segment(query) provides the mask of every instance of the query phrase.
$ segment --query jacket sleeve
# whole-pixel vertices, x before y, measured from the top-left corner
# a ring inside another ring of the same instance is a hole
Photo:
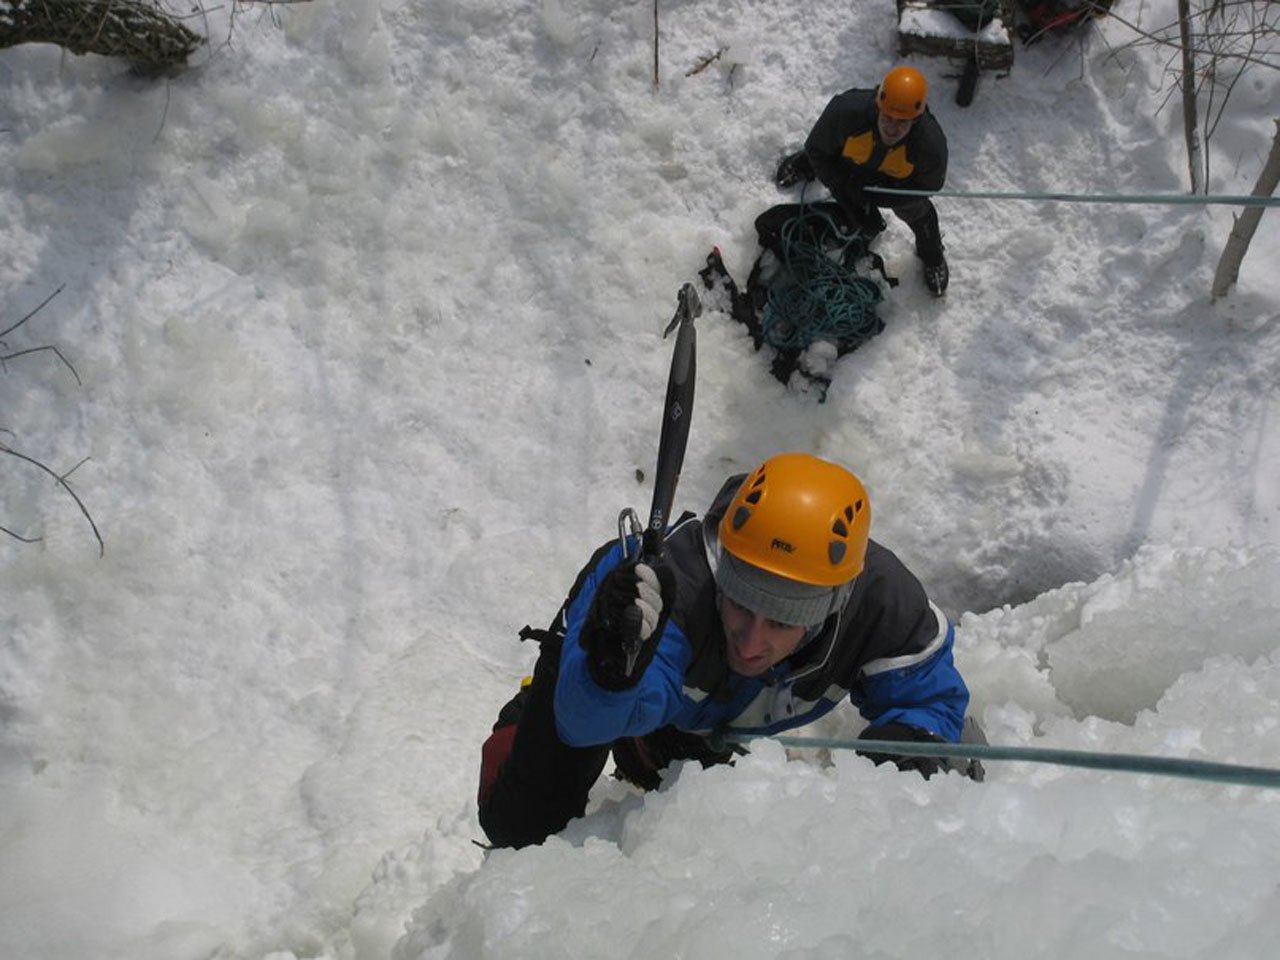
[[[621,550],[615,546],[601,557],[594,569],[587,573],[567,610],[565,636],[555,694],[556,733],[564,744],[576,747],[607,743],[623,736],[640,736],[667,724],[681,708],[685,673],[691,658],[691,646],[680,629],[672,622],[668,622],[652,661],[635,687],[617,692],[605,690],[595,683],[589,672],[586,654],[578,640],[600,580],[622,561]]]
[[[945,186],[948,162],[948,147],[946,137],[937,121],[930,113],[921,121],[927,125],[923,132],[921,149],[917,158],[914,172],[907,182],[909,189],[928,191],[939,191]]]
[[[955,665],[953,655],[954,627],[941,612],[933,608],[940,628],[937,635],[921,657],[887,659],[867,664],[853,698],[862,715],[872,724],[900,723],[926,730],[952,742],[959,741],[969,700],[968,688]]]
[[[855,169],[843,156],[843,144],[849,122],[845,95],[839,95],[830,101],[809,134],[805,144],[805,151],[818,179],[841,207],[848,211],[860,209],[864,204],[859,185],[854,175]]]

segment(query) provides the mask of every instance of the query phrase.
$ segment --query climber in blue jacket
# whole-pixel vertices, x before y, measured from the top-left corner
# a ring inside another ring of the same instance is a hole
[[[579,575],[550,631],[528,631],[542,642],[533,678],[503,710],[482,750],[480,823],[495,846],[520,846],[541,841],[584,812],[588,792],[612,752],[620,775],[645,788],[655,787],[668,762],[694,758],[705,765],[733,759],[715,738],[722,733],[769,734],[810,723],[848,698],[869,722],[864,739],[949,742],[959,741],[970,694],[952,659],[954,629],[907,568],[889,550],[869,538],[870,502],[861,481],[842,465],[806,454],[780,454],[746,475],[729,478],[703,518],[682,520],[668,531],[659,561],[625,560],[618,541],[602,545]],[[947,765],[935,758],[874,754],[871,758],[930,776]]]

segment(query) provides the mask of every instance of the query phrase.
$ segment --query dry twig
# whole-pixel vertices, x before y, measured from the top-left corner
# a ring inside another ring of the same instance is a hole
[[[729,47],[721,47],[712,54],[708,55],[697,62],[695,66],[686,72],[685,76],[690,77],[698,74],[704,71],[713,63],[719,60]]]
[[[18,451],[0,442],[0,453],[7,454],[34,466],[54,479],[57,484],[63,488],[74,501],[89,524],[98,543],[100,558],[105,552],[105,545],[100,533],[92,517],[82,501],[65,479],[89,458],[82,460],[66,473],[60,475],[41,462]],[[23,542],[36,542],[42,538],[25,538],[1,526],[0,529]]]
[[[73,499],[88,522],[99,545],[99,555],[104,556],[105,546],[96,524],[83,502],[68,483],[67,478],[89,458],[83,459],[69,470],[61,474],[57,473],[40,461],[11,447],[8,443],[0,442],[0,452],[31,465],[50,476]],[[80,384],[80,379],[75,369],[55,346],[48,345],[20,350],[0,356],[0,368],[8,360],[42,351],[51,351],[69,368]],[[18,321],[0,332],[0,337],[4,337],[16,330],[29,320],[53,299],[64,288],[60,285],[56,290]],[[38,542],[41,537],[26,537],[1,524],[0,531],[24,543]],[[12,436],[12,430],[3,431]]]

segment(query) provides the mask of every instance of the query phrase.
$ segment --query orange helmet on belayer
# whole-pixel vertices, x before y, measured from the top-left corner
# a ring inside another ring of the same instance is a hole
[[[787,580],[823,587],[836,587],[849,583],[861,572],[865,558],[870,522],[870,502],[860,479],[841,465],[809,454],[785,453],[768,459],[745,478],[730,503],[717,531],[721,546],[739,560]]]
[[[927,98],[927,81],[918,69],[908,66],[898,66],[888,72],[876,92],[876,102],[880,111],[889,117],[900,120],[910,120],[918,118],[924,111]]]

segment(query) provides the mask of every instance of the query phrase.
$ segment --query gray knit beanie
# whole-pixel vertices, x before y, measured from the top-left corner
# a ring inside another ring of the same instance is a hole
[[[720,548],[715,566],[715,580],[720,591],[740,606],[765,618],[789,625],[813,626],[822,623],[833,609],[841,588],[804,583],[771,573],[739,559],[727,550]]]

